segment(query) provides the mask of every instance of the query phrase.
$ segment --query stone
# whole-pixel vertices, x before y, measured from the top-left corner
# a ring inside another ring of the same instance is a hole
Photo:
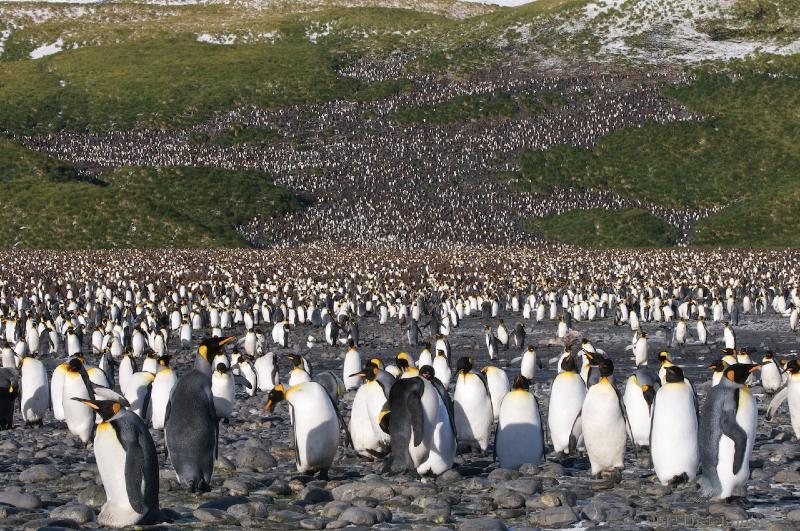
[[[786,518],[790,521],[795,522],[800,522],[800,509],[793,509],[786,514]]]
[[[247,503],[250,501],[247,497],[241,496],[221,496],[206,502],[200,505],[199,508],[206,509],[214,509],[224,511],[234,505]]]
[[[315,530],[324,529],[331,520],[319,518],[309,518],[302,520],[298,523],[302,529]]]
[[[48,464],[40,464],[28,467],[27,469],[20,473],[19,480],[24,483],[35,483],[55,480],[61,478],[62,474],[55,466]]]
[[[70,519],[46,518],[42,519],[38,519],[30,520],[21,527],[24,529],[34,529],[38,530],[43,529],[53,529],[57,528],[66,529],[80,529],[81,525]]]
[[[508,481],[503,485],[505,488],[519,493],[528,496],[541,492],[542,486],[541,480],[534,478],[520,478]]]
[[[235,479],[228,479],[223,483],[223,487],[227,489],[230,494],[234,496],[247,496],[249,493],[249,489],[246,483],[242,481]]]
[[[35,494],[16,492],[0,492],[0,503],[9,505],[23,509],[36,509],[41,507],[42,505],[41,499]]]
[[[306,487],[299,494],[298,498],[312,504],[329,502],[334,500],[334,497],[331,491],[327,489],[315,487]]]
[[[497,482],[507,481],[516,479],[521,475],[518,471],[499,468],[491,471],[487,476],[489,480]]]
[[[376,524],[379,520],[376,511],[370,510],[365,508],[351,507],[342,512],[338,519],[350,523],[350,524],[370,526]]]
[[[193,515],[199,520],[203,522],[210,523],[228,525],[234,525],[239,523],[239,520],[232,515],[222,510],[210,508],[198,508],[193,511]]]
[[[496,518],[474,518],[472,519],[465,519],[461,524],[459,528],[462,531],[508,531],[507,526],[500,520]]]
[[[78,494],[77,501],[94,508],[99,508],[106,502],[106,495],[104,489],[100,486],[96,485],[92,485],[87,487]]]
[[[70,504],[59,507],[50,512],[50,518],[68,519],[72,520],[80,524],[84,524],[95,520],[95,512],[89,507],[82,504]]]
[[[255,501],[251,502],[233,505],[227,508],[227,512],[231,514],[240,520],[246,517],[266,518],[268,514],[267,504],[259,501]]]
[[[267,470],[277,467],[277,460],[268,452],[261,448],[253,446],[247,446],[236,453],[235,462],[237,467],[247,467],[259,470]]]
[[[568,506],[561,506],[548,508],[533,514],[531,518],[531,523],[544,527],[550,528],[559,527],[570,525],[578,521],[579,519],[574,510]]]
[[[449,504],[441,502],[434,502],[425,506],[423,514],[426,519],[434,523],[443,524],[449,520],[451,513],[451,508]]]
[[[737,505],[717,502],[709,505],[708,510],[709,514],[713,516],[721,516],[730,522],[734,522],[743,521],[749,519],[748,513],[741,507]]]
[[[345,502],[339,501],[328,502],[322,512],[322,515],[327,518],[336,519],[348,508],[350,507],[350,504]]]

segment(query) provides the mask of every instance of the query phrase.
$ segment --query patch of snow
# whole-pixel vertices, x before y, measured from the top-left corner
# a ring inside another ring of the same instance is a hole
[[[63,50],[63,42],[61,38],[58,38],[54,43],[42,45],[31,51],[30,56],[32,59],[36,59],[55,54]]]
[[[11,30],[3,30],[1,31],[0,32],[0,56],[4,52],[4,48],[5,42],[10,36],[11,34]]]
[[[307,28],[305,32],[306,37],[311,43],[316,44],[319,38],[324,37],[330,34],[333,28],[333,23],[327,22],[323,24],[315,24]]]
[[[231,45],[235,44],[238,36],[231,34],[225,34],[213,35],[205,33],[197,34],[196,40],[199,42],[221,45]]]

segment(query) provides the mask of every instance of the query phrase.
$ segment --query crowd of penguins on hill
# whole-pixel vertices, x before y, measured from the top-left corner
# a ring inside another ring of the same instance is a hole
[[[637,450],[648,446],[656,476],[664,484],[695,480],[700,469],[703,494],[725,500],[739,493],[745,482],[759,414],[749,386],[757,377],[766,392],[775,394],[767,414],[773,415],[787,398],[794,433],[800,436],[800,364],[766,352],[759,364],[736,340],[734,328],[741,315],[770,313],[785,316],[792,331],[797,332],[800,288],[788,264],[798,264],[792,253],[756,253],[725,269],[690,268],[683,277],[661,283],[618,263],[602,284],[579,278],[559,285],[537,284],[487,271],[434,269],[427,260],[385,269],[340,268],[337,275],[305,275],[302,268],[257,274],[221,260],[227,251],[207,252],[221,259],[216,269],[205,263],[205,277],[181,269],[193,250],[166,260],[159,252],[106,253],[127,266],[94,267],[78,253],[6,253],[9,258],[0,295],[3,341],[0,398],[2,428],[13,428],[15,410],[29,430],[41,425],[48,411],[85,445],[92,444],[107,498],[98,519],[102,525],[121,526],[158,521],[158,458],[150,430],[164,430],[165,449],[179,482],[191,492],[209,491],[221,424],[233,415],[237,385],[250,397],[261,392],[269,413],[282,401],[288,401],[298,472],[325,477],[343,443],[364,457],[384,459],[386,473],[440,474],[452,467],[459,451],[492,452],[504,469],[542,461],[547,447],[555,456],[586,452],[594,476],[622,469],[628,439]],[[667,352],[651,353],[641,325],[652,322],[670,325],[669,349],[700,343],[723,356],[711,364],[713,386],[701,405],[692,385]],[[530,326],[553,326],[551,344],[564,347],[552,375],[546,423],[530,384],[545,364],[525,337]],[[606,353],[571,330],[575,322],[600,319],[632,329],[631,353]],[[452,359],[449,338],[467,318],[485,321],[488,364],[478,369],[472,357]],[[367,319],[381,326],[399,326],[409,347],[390,359],[361,352],[360,326]],[[314,347],[321,341],[345,351],[341,369],[314,372]],[[67,262],[74,270],[43,279],[23,272],[37,256],[42,270]],[[636,369],[618,390],[613,361],[633,357]],[[191,355],[193,368],[179,375],[169,366],[174,355]],[[499,360],[508,356],[513,353],[521,374],[510,381]],[[709,339],[705,321],[725,322],[721,337]],[[170,260],[171,268],[143,269],[146,261]],[[281,374],[276,350],[292,363],[290,372]],[[349,422],[341,416],[339,403],[352,398]],[[316,335],[298,338],[298,326],[310,326]],[[500,315],[519,317],[519,324],[506,325]],[[42,359],[61,360],[50,373]],[[747,274],[726,276],[741,266]],[[258,254],[232,252],[237,259]]]
[[[654,75],[601,75],[566,78],[505,76],[481,81],[451,81],[431,74],[414,78],[415,89],[376,101],[334,101],[269,109],[243,108],[217,115],[205,123],[183,130],[136,130],[109,132],[62,132],[20,138],[27,147],[92,170],[130,166],[206,166],[230,169],[250,169],[268,172],[274,183],[302,196],[309,204],[307,208],[272,217],[258,217],[240,225],[237,230],[249,242],[259,247],[276,242],[287,247],[301,242],[346,240],[358,244],[378,242],[400,248],[429,248],[444,244],[515,244],[536,242],[536,237],[523,230],[524,220],[580,209],[643,208],[676,228],[680,243],[685,243],[694,222],[711,214],[713,208],[675,209],[603,191],[556,189],[544,194],[525,191],[525,183],[517,178],[519,153],[524,149],[543,150],[560,144],[589,148],[601,137],[619,128],[697,119],[701,118],[660,94],[662,84],[686,81],[682,76]],[[554,106],[497,119],[442,124],[397,122],[394,113],[410,106],[434,106],[461,96],[494,96],[512,94],[521,100],[543,98],[556,93],[564,98],[564,106]],[[218,136],[247,128],[269,129],[278,137],[268,143],[227,145],[212,140]],[[195,141],[202,135],[210,141]]]

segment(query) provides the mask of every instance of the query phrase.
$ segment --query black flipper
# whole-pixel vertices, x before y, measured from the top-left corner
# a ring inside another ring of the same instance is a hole
[[[573,423],[573,426],[570,434],[569,441],[569,445],[568,449],[570,454],[574,454],[577,450],[578,441],[582,435],[582,410],[577,416]]]
[[[145,472],[144,453],[134,429],[126,423],[122,422],[111,421],[119,441],[125,451],[125,476],[126,490],[131,507],[137,512],[143,514],[147,512],[144,498],[141,491],[141,487]]]
[[[722,415],[720,424],[723,434],[733,440],[734,444],[734,449],[733,472],[735,475],[740,470],[743,464],[747,443],[747,435],[743,428],[737,424],[736,419],[735,411],[724,411]]]
[[[406,405],[407,405],[411,419],[411,423],[414,446],[418,446],[422,443],[423,435],[423,413],[421,403],[421,394],[425,391],[423,387],[420,392],[412,395]]]

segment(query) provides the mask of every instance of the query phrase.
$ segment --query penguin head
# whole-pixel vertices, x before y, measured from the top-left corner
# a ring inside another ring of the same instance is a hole
[[[374,364],[376,367],[380,369],[383,368],[383,364],[381,360],[378,358],[371,358],[369,361],[369,362]]]
[[[725,364],[723,360],[722,359],[718,359],[713,362],[706,367],[709,369],[711,369],[716,372],[720,372],[725,369]]]
[[[293,363],[294,367],[302,367],[303,363],[303,359],[301,355],[291,354],[286,354],[286,358],[288,359]]]
[[[524,376],[520,374],[515,379],[512,385],[512,390],[521,390],[528,391],[530,388],[530,380]]]
[[[433,367],[429,365],[425,365],[419,369],[420,376],[430,381],[435,377],[435,371]]]
[[[170,355],[165,355],[158,358],[158,362],[159,366],[168,367],[172,356]]]
[[[773,361],[774,357],[774,353],[772,351],[768,351],[764,354],[763,359],[763,360],[766,364],[766,362]]]
[[[268,395],[267,402],[264,404],[263,409],[270,412],[270,413],[274,410],[275,406],[286,398],[286,391],[281,383],[275,386],[274,386]]]
[[[726,368],[724,373],[726,378],[732,382],[739,385],[744,385],[749,375],[759,369],[761,365],[753,364],[740,364],[736,364],[730,365]]]
[[[473,362],[472,358],[468,357],[461,357],[457,362],[456,369],[457,367],[457,372],[464,374],[468,374],[472,370],[473,366]]]
[[[607,378],[613,375],[614,371],[614,367],[613,363],[610,359],[604,358],[598,362],[598,366],[600,373],[601,378]]]
[[[670,358],[668,352],[664,351],[663,351],[658,354],[658,357],[659,363],[663,365],[666,362],[670,361]]]
[[[226,364],[222,363],[218,363],[216,367],[216,371],[221,374],[226,374],[228,371],[228,367]]]
[[[351,350],[355,350],[355,344],[353,339],[348,339],[348,349]]]
[[[75,397],[71,399],[80,402],[94,410],[99,414],[104,421],[108,421],[122,410],[123,406],[129,406],[127,402],[123,403],[116,400],[92,400]]]
[[[575,372],[577,369],[575,358],[571,355],[565,357],[561,362],[561,367],[562,371],[567,372]]]
[[[395,360],[395,364],[400,371],[403,372],[407,371],[409,368],[409,363],[407,359],[402,357],[398,355]]]
[[[666,372],[665,379],[667,383],[679,383],[684,381],[684,374],[681,368],[675,365],[671,365],[666,368]]]
[[[800,373],[800,361],[797,359],[792,359],[787,363],[785,368],[790,374],[794,375]]]
[[[79,372],[83,366],[83,359],[77,356],[73,356],[68,362],[67,370],[74,373]]]
[[[368,381],[374,381],[378,375],[379,369],[373,362],[369,361],[364,364],[363,370],[352,374],[348,376],[352,377],[359,376],[364,378]]]
[[[217,338],[211,338],[207,337],[201,340],[200,344],[198,347],[198,354],[207,361],[223,349],[221,348],[235,339],[235,336],[227,336],[229,337]]]

